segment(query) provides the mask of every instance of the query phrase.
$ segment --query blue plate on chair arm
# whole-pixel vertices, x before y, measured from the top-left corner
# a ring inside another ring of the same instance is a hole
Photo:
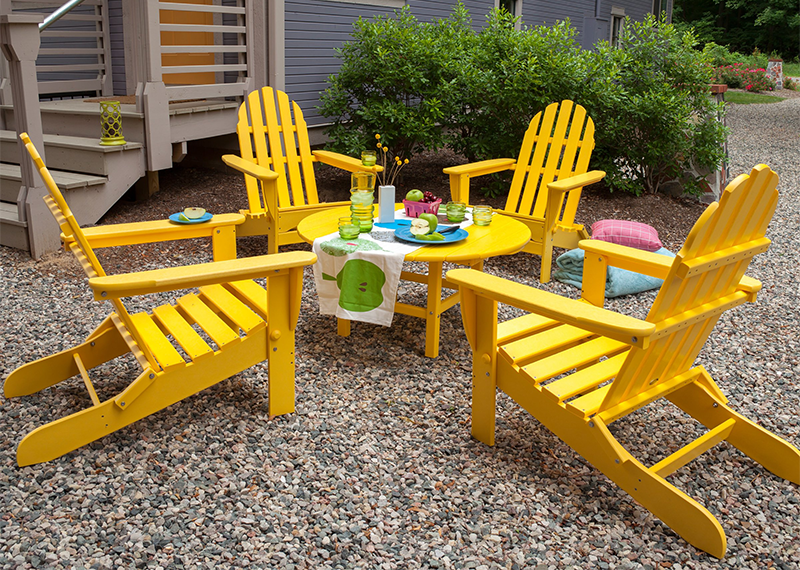
[[[446,244],[464,240],[469,235],[467,231],[463,229],[458,229],[443,235],[444,240],[438,241],[433,241],[421,240],[415,237],[410,231],[410,227],[400,227],[395,230],[394,235],[401,240],[422,245],[429,245]]]
[[[213,215],[207,212],[201,217],[196,219],[181,220],[180,216],[183,212],[179,212],[170,215],[169,217],[170,221],[181,224],[194,224],[203,223],[208,221],[212,219]]]

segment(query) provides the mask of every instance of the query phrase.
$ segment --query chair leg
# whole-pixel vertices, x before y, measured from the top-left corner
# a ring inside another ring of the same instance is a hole
[[[507,362],[501,358],[498,362],[498,386],[563,441],[625,491],[634,499],[691,544],[719,558],[724,555],[726,548],[725,534],[716,518],[700,504],[637,461],[613,436],[603,422],[597,417],[583,418],[565,410],[561,404],[553,401],[538,387],[520,379]]]
[[[267,235],[268,239],[267,248],[267,253],[270,254],[278,253],[279,249],[279,224],[278,220],[273,220],[268,228]]]
[[[72,348],[21,366],[10,374],[4,383],[4,393],[7,398],[29,395],[43,390],[80,373],[73,356],[77,354],[86,368],[90,369],[128,352],[129,348],[115,327],[106,319],[83,343]]]
[[[551,279],[551,272],[553,253],[553,245],[552,236],[545,236],[542,248],[540,278],[540,283],[544,284],[549,282]]]
[[[727,440],[731,444],[776,475],[796,484],[800,484],[800,451],[791,444],[728,407],[725,403],[700,384],[694,382],[667,396],[671,402],[709,428],[712,428],[729,419],[734,419],[736,423]],[[707,381],[714,383],[704,370]]]
[[[644,507],[692,545],[718,558],[722,558],[726,550],[726,539],[723,529],[715,517],[705,508],[696,501],[647,468],[632,456],[620,445],[602,422],[596,420],[587,420],[588,430],[584,430],[583,436],[566,442],[576,450]],[[574,445],[580,441],[581,445]]]

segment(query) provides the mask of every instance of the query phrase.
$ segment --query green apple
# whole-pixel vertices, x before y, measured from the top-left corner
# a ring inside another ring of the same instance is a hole
[[[405,199],[408,201],[419,202],[423,200],[424,196],[423,191],[416,189],[411,189],[406,195]]]
[[[206,212],[206,210],[202,208],[196,207],[190,207],[183,210],[183,215],[187,218],[191,220],[198,219],[204,216]]]
[[[435,231],[438,225],[438,221],[437,216],[431,213],[423,213],[419,215],[419,219],[422,219],[427,221],[429,225],[429,234]]]
[[[416,219],[412,220],[410,228],[410,233],[416,237],[420,238],[431,232],[430,226],[428,221],[420,217]]]

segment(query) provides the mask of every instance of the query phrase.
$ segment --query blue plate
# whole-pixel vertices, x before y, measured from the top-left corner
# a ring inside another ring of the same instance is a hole
[[[458,229],[450,233],[443,234],[445,240],[439,241],[433,241],[421,240],[415,237],[410,231],[410,227],[401,227],[395,230],[395,236],[401,240],[423,245],[432,245],[452,243],[464,240],[469,235],[467,231],[463,229]]]
[[[208,221],[212,219],[213,215],[207,212],[201,217],[196,219],[188,220],[181,220],[179,217],[182,212],[178,212],[173,214],[169,216],[170,221],[181,224],[192,224],[203,223]]]

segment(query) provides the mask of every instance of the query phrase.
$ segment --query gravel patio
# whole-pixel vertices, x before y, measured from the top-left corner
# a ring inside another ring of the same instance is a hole
[[[16,466],[15,445],[30,429],[90,404],[79,377],[33,396],[0,402],[0,568],[382,568],[507,568],[544,570],[568,568],[800,569],[800,487],[777,478],[725,442],[675,473],[669,480],[709,509],[720,521],[728,537],[728,554],[721,562],[690,546],[503,395],[499,398],[497,445],[492,449],[470,438],[470,355],[457,308],[443,314],[441,356],[434,360],[423,358],[422,321],[397,315],[391,329],[356,323],[350,338],[337,337],[333,318],[319,315],[311,271],[307,270],[297,340],[297,414],[269,419],[266,410],[266,365],[256,366],[189,399],[55,461],[22,469]],[[756,257],[748,273],[765,284],[758,300],[724,315],[699,358],[731,400],[732,406],[799,447],[800,435],[800,97],[774,104],[731,106],[729,114],[731,172],[736,175],[763,161],[779,173],[781,200],[767,236],[774,240],[768,252]],[[62,252],[35,262],[19,251],[0,247],[0,371],[4,377],[21,364],[79,343],[111,309],[93,301],[78,263]],[[162,191],[143,205],[122,204],[103,223],[162,217],[183,201],[217,212],[245,207],[240,177],[193,169],[162,177]],[[586,193],[577,220],[587,224],[604,217],[630,218],[655,225],[667,247],[676,252],[703,207],[692,201],[656,196],[637,198]],[[654,463],[697,435],[698,424],[669,407],[638,412],[612,425],[612,430],[642,461]],[[209,260],[210,244],[175,242],[101,253],[108,273]],[[485,270],[538,287],[539,258],[522,253],[489,261]],[[121,390],[138,370],[134,361],[122,358],[94,372],[101,399]],[[643,318],[656,294],[648,293],[608,302],[607,307]],[[263,237],[240,240],[241,256],[263,253]],[[576,298],[578,290],[554,281],[542,288]],[[420,303],[424,294],[415,286],[405,286],[400,295]],[[148,304],[169,298],[146,298]]]

